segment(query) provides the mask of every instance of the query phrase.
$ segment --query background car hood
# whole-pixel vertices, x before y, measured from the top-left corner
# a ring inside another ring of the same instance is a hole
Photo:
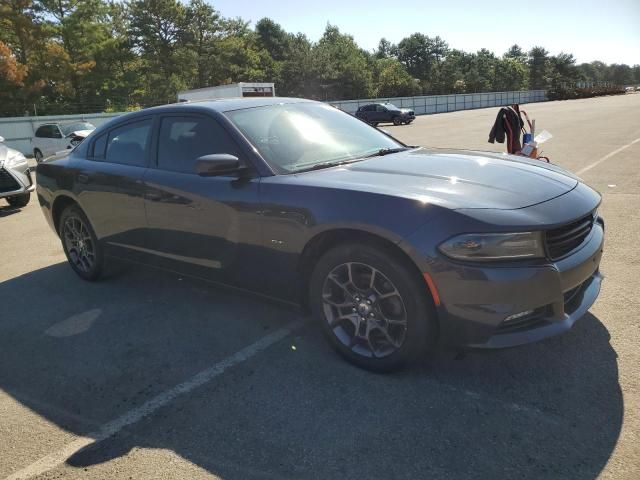
[[[74,131],[72,132],[68,135],[66,136],[74,136],[84,138],[85,138],[94,130],[77,130],[79,131]]]
[[[13,157],[15,155],[19,154],[20,152],[16,150],[12,149],[8,147],[4,144],[0,142],[0,166],[4,165],[5,160],[9,158],[9,156]]]
[[[543,202],[567,193],[577,185],[579,179],[560,168],[540,161],[511,155],[469,151],[432,149],[420,149],[377,157],[339,167],[307,172],[295,175],[297,181],[305,184],[337,188],[344,188],[407,197],[426,203],[440,204],[449,208],[476,208],[517,209]]]

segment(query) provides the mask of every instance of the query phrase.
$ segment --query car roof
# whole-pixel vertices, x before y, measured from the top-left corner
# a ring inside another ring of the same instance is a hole
[[[140,112],[159,111],[166,109],[171,109],[184,106],[195,106],[207,108],[217,111],[222,112],[273,105],[299,103],[320,103],[312,100],[288,97],[253,97],[249,98],[235,98],[215,99],[188,101],[184,101],[177,103],[153,107],[141,110]]]
[[[118,125],[151,115],[166,113],[174,114],[179,113],[183,109],[188,109],[191,113],[195,110],[211,110],[219,112],[223,112],[274,105],[302,103],[312,103],[323,104],[320,102],[300,98],[278,97],[255,97],[251,98],[235,98],[186,101],[170,104],[146,108],[115,117],[100,125],[96,130],[96,134],[100,134],[104,131]]]
[[[394,104],[388,101],[384,102],[375,102],[366,104],[361,106],[361,107],[375,105],[383,105],[381,106],[390,105],[395,106]]]

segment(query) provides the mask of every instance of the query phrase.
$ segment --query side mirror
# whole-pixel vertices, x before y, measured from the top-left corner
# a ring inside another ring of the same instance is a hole
[[[228,154],[210,154],[199,157],[196,161],[195,169],[197,174],[200,176],[221,176],[238,173],[245,167],[236,156]]]
[[[5,138],[1,136],[0,137],[0,143],[3,143],[5,140]]]

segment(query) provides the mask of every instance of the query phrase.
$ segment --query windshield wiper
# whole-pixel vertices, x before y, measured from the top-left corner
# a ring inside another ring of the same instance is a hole
[[[412,149],[412,147],[398,147],[394,148],[383,148],[371,154],[367,155],[362,158],[369,158],[379,156],[383,156],[389,154],[396,153]]]
[[[359,159],[353,159],[349,160],[345,160],[329,162],[323,162],[312,165],[311,166],[295,170],[291,173],[296,173],[310,171],[323,169],[353,163],[361,160]]]

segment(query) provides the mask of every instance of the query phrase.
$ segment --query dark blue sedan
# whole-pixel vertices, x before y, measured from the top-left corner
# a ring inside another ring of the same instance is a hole
[[[507,347],[538,340],[569,330],[596,300],[601,284],[599,265],[603,249],[604,224],[597,212],[602,197],[573,175],[553,165],[503,154],[421,148],[407,145],[345,113],[322,103],[282,97],[174,104],[123,115],[102,126],[71,152],[37,167],[37,194],[46,218],[58,234],[72,269],[85,280],[98,280],[112,256],[148,264],[308,307],[336,350],[356,365],[384,371],[398,367],[437,344],[480,347]]]

